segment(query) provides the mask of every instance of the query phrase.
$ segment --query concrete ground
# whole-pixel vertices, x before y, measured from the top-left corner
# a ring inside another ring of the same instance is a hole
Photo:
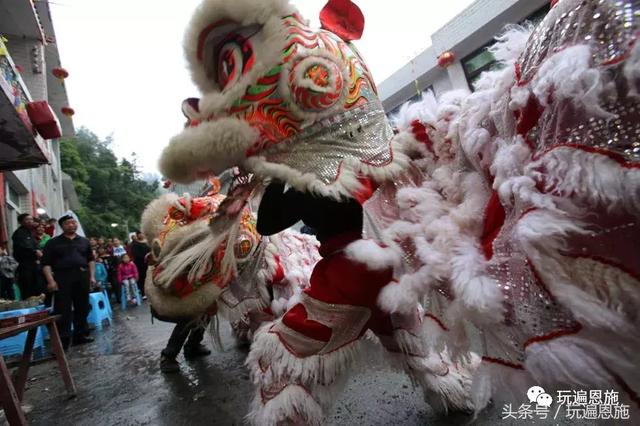
[[[148,305],[123,311],[114,306],[114,325],[93,333],[96,340],[93,344],[71,348],[68,353],[70,367],[78,389],[78,397],[68,400],[55,361],[32,366],[25,398],[29,411],[26,417],[31,425],[172,425],[243,425],[253,391],[245,365],[246,349],[235,348],[227,326],[224,322],[221,329],[227,350],[193,362],[186,362],[180,354],[181,374],[163,375],[159,370],[159,354],[171,332],[172,324],[156,321],[152,325]],[[326,420],[326,425],[408,425],[487,425],[531,424],[531,421],[501,421],[501,408],[488,409],[475,421],[464,415],[437,416],[423,401],[420,390],[414,389],[405,376],[391,371],[373,356],[366,371],[354,374],[347,388]]]

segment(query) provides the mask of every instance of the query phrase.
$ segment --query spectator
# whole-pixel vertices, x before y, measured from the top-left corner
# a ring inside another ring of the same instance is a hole
[[[38,249],[43,250],[46,244],[51,238],[51,236],[46,233],[46,228],[44,222],[40,222],[37,226],[36,230],[35,231],[35,238],[37,243]]]
[[[98,243],[97,239],[95,237],[91,237],[89,240],[91,249],[95,251],[97,251]]]
[[[54,218],[50,218],[46,223],[45,232],[51,237],[55,236],[56,224],[56,219]]]
[[[98,240],[98,247],[106,247],[106,243],[104,237],[99,237]]]
[[[142,296],[143,300],[147,300],[144,292],[144,287],[147,271],[146,257],[150,252],[150,248],[143,233],[139,231],[137,231],[130,246],[130,251],[134,262],[138,270],[139,274],[138,287]]]
[[[42,251],[38,249],[36,241],[33,234],[34,228],[34,221],[32,216],[28,214],[22,214],[17,217],[20,225],[15,231],[12,236],[14,256],[19,265],[17,269],[17,277],[22,299],[26,299],[32,296],[36,296],[41,294],[38,284],[37,276],[38,270],[38,260],[42,255]]]
[[[129,255],[126,254],[122,256],[120,265],[118,267],[118,282],[124,287],[127,301],[131,304],[135,304],[136,302],[135,295],[136,297],[135,287],[137,286],[137,282],[139,278],[137,267],[130,259]]]
[[[119,304],[120,300],[120,295],[118,282],[117,275],[117,267],[118,265],[116,260],[108,251],[106,246],[104,247],[98,247],[98,257],[102,259],[105,268],[107,272],[107,287],[110,291],[110,296],[115,295],[115,299]]]
[[[118,238],[114,238],[113,241],[113,245],[112,252],[113,256],[119,259],[124,255],[126,254],[126,249],[123,247]]]
[[[6,249],[6,243],[3,243],[0,247],[0,298],[8,300],[15,300],[15,295],[13,285],[17,268],[18,268],[18,262],[13,257],[9,255]]]
[[[95,259],[96,264],[95,267],[95,277],[96,285],[93,291],[99,291],[108,289],[108,273],[104,261],[100,256]]]
[[[95,284],[95,264],[88,240],[77,234],[78,222],[71,216],[67,215],[60,218],[58,222],[63,230],[63,234],[51,239],[45,247],[43,258],[44,271],[49,291],[55,293],[53,302],[54,314],[59,314],[61,317],[58,324],[63,347],[67,349],[72,339],[74,345],[92,342],[91,338],[87,337],[87,317],[89,309],[89,286]],[[72,307],[73,309],[73,340],[71,336]]]

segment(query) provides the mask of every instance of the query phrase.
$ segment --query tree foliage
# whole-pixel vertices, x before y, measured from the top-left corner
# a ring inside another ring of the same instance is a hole
[[[103,141],[86,128],[80,128],[74,138],[60,140],[62,170],[71,176],[82,207],[77,213],[88,236],[118,236],[124,239],[127,228],[131,231],[139,228],[140,216],[146,205],[158,195],[158,181],[148,182],[144,181],[135,163],[135,154],[133,162],[126,159],[118,160],[111,148],[112,140],[109,136]],[[118,223],[118,227],[110,227],[114,223]]]

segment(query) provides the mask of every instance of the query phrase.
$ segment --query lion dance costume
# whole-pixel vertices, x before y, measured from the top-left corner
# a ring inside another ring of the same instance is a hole
[[[193,77],[204,97],[183,102],[188,128],[173,139],[161,158],[161,170],[175,182],[188,181],[238,165],[247,175],[245,200],[262,193],[256,228],[268,236],[300,220],[317,229],[322,258],[312,272],[307,288],[282,316],[258,329],[247,362],[257,389],[249,419],[259,425],[320,424],[363,346],[364,335],[375,335],[394,363],[405,370],[436,409],[481,410],[491,398],[524,393],[529,386],[601,388],[614,385],[631,401],[638,401],[638,308],[640,304],[638,256],[640,197],[637,161],[640,157],[638,89],[640,85],[637,2],[561,0],[535,30],[513,29],[502,36],[493,50],[504,69],[484,74],[475,93],[453,92],[436,99],[431,95],[401,111],[395,137],[384,115],[371,75],[351,41],[360,38],[365,21],[359,9],[347,0],[330,0],[321,13],[322,30],[311,29],[286,1],[206,0],[195,14],[184,45]],[[211,221],[209,229],[192,240],[194,246],[164,261],[164,280],[189,270],[193,277],[203,276],[211,266],[211,252],[237,235],[240,214]],[[480,330],[483,356],[480,365],[471,350],[470,328]],[[221,268],[235,274],[234,263],[222,261]]]
[[[160,159],[161,171],[174,182],[186,182],[236,166],[247,173],[246,193],[264,193],[258,213],[257,230],[272,235],[300,220],[316,229],[322,258],[310,276],[310,285],[281,319],[265,324],[255,336],[247,362],[257,389],[249,419],[259,425],[287,423],[321,424],[326,409],[336,397],[356,359],[364,350],[364,336],[370,330],[376,335],[396,365],[404,369],[416,383],[422,386],[427,401],[437,408],[470,410],[470,375],[462,365],[449,362],[447,352],[429,353],[422,338],[423,312],[416,300],[411,312],[389,316],[376,305],[380,290],[392,280],[392,264],[356,261],[353,254],[370,246],[362,240],[363,204],[378,185],[391,180],[409,166],[411,159],[392,143],[393,133],[381,104],[369,70],[351,42],[363,33],[364,19],[359,9],[349,1],[330,1],[320,14],[324,29],[312,29],[285,0],[235,1],[207,0],[196,10],[184,43],[193,79],[204,94],[201,99],[187,99],[182,106],[188,121],[185,131],[173,138]],[[160,264],[159,282],[169,282],[187,271],[196,280],[211,268],[211,254],[239,228],[236,222],[219,218],[210,222],[210,231],[192,237],[193,246],[166,257]],[[233,259],[220,265],[234,275]],[[265,179],[272,179],[266,190],[262,184]]]

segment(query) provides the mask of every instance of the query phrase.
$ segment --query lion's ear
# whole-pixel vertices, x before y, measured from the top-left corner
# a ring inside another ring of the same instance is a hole
[[[329,0],[320,13],[320,20],[322,28],[335,34],[347,42],[360,39],[363,33],[365,20],[364,16],[359,7],[349,0]]]

